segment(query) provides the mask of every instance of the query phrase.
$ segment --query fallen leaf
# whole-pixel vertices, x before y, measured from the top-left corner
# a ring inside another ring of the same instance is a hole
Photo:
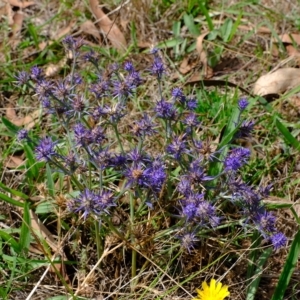
[[[124,51],[126,48],[127,43],[123,34],[117,26],[99,7],[98,1],[96,0],[89,0],[90,5],[91,9],[97,20],[97,23],[96,23],[105,34],[106,36],[110,41],[114,47],[122,51]]]
[[[288,34],[286,33],[282,35],[281,34],[280,38],[283,43],[287,43],[292,44],[297,43],[295,44],[300,45],[300,35],[298,34]]]
[[[24,16],[22,12],[16,12],[13,16],[13,22],[14,22],[12,26],[12,37],[13,39],[17,37],[15,36],[18,36],[22,28],[23,20],[24,20]]]
[[[205,78],[209,78],[212,77],[213,73],[212,67],[211,69],[208,65],[208,63],[207,54],[203,46],[203,41],[206,36],[209,32],[204,32],[204,33],[199,36],[198,36],[196,44],[196,49],[199,55],[199,56],[204,68],[204,76]]]
[[[189,64],[189,60],[186,56],[182,61],[179,67],[179,72],[184,75],[185,74],[189,72],[193,67],[193,66]]]
[[[280,94],[297,86],[300,85],[300,69],[294,68],[283,68],[271,73],[267,74],[260,77],[256,82],[253,89],[253,93],[256,95],[261,95],[261,96],[269,94]]]
[[[58,248],[56,240],[54,239],[52,234],[46,227],[39,219],[37,215],[31,210],[30,209],[31,227],[31,228],[37,236],[42,241],[46,241],[49,246],[51,247],[54,252],[58,252],[59,248]]]
[[[13,6],[21,8],[26,8],[26,7],[34,5],[36,3],[33,1],[26,1],[12,0],[8,0],[8,3]]]
[[[93,22],[89,20],[88,20],[81,24],[80,29],[85,33],[91,35],[100,43],[101,39],[99,32],[99,31]]]
[[[41,109],[38,109],[34,111],[30,114],[24,117],[18,117],[16,114],[15,108],[11,105],[8,105],[7,109],[6,107],[6,116],[9,121],[15,125],[20,127],[23,126],[24,126],[25,129],[29,130],[34,127],[35,124],[41,114]]]
[[[10,169],[15,169],[19,167],[24,164],[24,158],[23,160],[22,156],[9,156],[6,161],[5,163],[5,167],[9,168]]]

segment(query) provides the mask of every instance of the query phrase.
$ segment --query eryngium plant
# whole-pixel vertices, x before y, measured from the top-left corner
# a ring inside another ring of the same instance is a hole
[[[197,108],[201,105],[201,101],[193,96],[187,97],[179,86],[168,91],[168,82],[167,69],[159,50],[153,48],[151,52],[153,63],[141,74],[132,63],[105,65],[95,52],[81,53],[82,41],[67,37],[63,42],[66,49],[72,52],[74,58],[69,76],[58,79],[47,79],[39,67],[33,67],[30,72],[20,72],[17,77],[18,85],[31,88],[46,113],[52,115],[52,120],[60,124],[59,132],[42,137],[35,146],[36,159],[49,165],[55,173],[59,171],[71,179],[73,192],[68,195],[67,209],[77,217],[77,222],[86,222],[88,218],[93,218],[98,226],[98,234],[108,234],[113,231],[118,237],[131,243],[132,249],[136,248],[135,224],[147,222],[148,212],[159,210],[162,218],[168,219],[168,227],[164,222],[156,226],[154,237],[159,235],[159,231],[167,230],[170,239],[180,241],[181,246],[189,252],[194,251],[200,241],[211,232],[218,236],[218,228],[233,222],[248,231],[258,230],[263,238],[276,249],[286,245],[286,237],[276,229],[276,220],[274,215],[266,210],[261,200],[269,194],[270,187],[253,187],[242,181],[241,170],[250,158],[250,150],[237,145],[236,138],[250,138],[254,125],[253,121],[244,122],[241,115],[248,105],[247,99],[240,99],[236,105],[239,112],[233,136],[224,146],[210,145],[201,137],[206,136]],[[84,81],[79,73],[81,64],[86,66],[89,61],[94,67],[88,80]],[[121,224],[115,224],[111,219],[117,209],[122,209],[129,218]],[[26,131],[21,129],[17,137],[25,143],[35,143]],[[156,79],[156,90],[149,88],[150,77]],[[210,169],[213,164],[219,166],[217,174],[212,174]],[[102,226],[109,230],[101,231]]]

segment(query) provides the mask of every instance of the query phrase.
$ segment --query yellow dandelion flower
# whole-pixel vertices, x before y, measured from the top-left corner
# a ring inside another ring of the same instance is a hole
[[[211,279],[210,284],[210,286],[205,282],[202,283],[202,290],[197,289],[197,294],[198,292],[197,298],[191,299],[194,300],[224,300],[227,296],[231,295],[230,294],[226,285],[222,286],[222,283],[218,282],[217,283],[215,279]]]

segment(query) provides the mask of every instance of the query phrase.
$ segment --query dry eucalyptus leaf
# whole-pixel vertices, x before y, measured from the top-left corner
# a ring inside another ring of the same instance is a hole
[[[213,73],[213,71],[208,65],[208,61],[207,54],[203,46],[203,41],[206,36],[209,32],[204,32],[204,33],[199,36],[198,36],[196,44],[196,49],[199,55],[200,59],[204,67],[204,74],[205,78],[209,78],[212,77]]]
[[[101,39],[99,32],[99,31],[95,25],[91,20],[86,20],[85,22],[81,24],[80,29],[85,33],[91,35],[100,43]]]
[[[253,89],[253,93],[256,95],[261,95],[261,96],[269,94],[279,94],[283,93],[288,90],[292,89],[299,85],[300,85],[300,69],[294,68],[283,68],[271,73],[267,74],[260,77],[256,82]]]
[[[283,43],[288,43],[293,44],[294,42],[298,45],[300,45],[300,35],[298,34],[288,34],[286,33],[282,35],[281,34],[280,38]]]
[[[26,8],[26,7],[34,5],[36,3],[33,1],[28,1],[12,0],[8,0],[8,3],[13,6],[21,8]]]
[[[106,36],[110,41],[114,47],[118,49],[124,51],[126,48],[126,44],[127,46],[126,40],[123,34],[118,27],[99,7],[98,1],[96,0],[89,0],[90,5],[91,9],[97,20],[97,24]]]

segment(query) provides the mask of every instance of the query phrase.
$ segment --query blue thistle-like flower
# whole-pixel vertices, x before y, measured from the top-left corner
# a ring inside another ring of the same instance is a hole
[[[78,123],[73,126],[74,134],[74,135],[76,143],[79,146],[84,146],[84,147],[90,144],[93,140],[93,138],[89,129],[85,128],[83,124],[79,123]]]
[[[37,95],[40,100],[46,98],[47,98],[53,95],[53,83],[44,79],[42,79],[38,81],[35,86],[35,91]]]
[[[150,69],[151,74],[155,76],[160,80],[161,79],[163,75],[166,71],[164,64],[161,58],[161,57],[156,54],[155,54],[153,63]]]
[[[28,139],[28,130],[24,129],[22,129],[17,132],[17,137],[18,141],[27,141]]]
[[[246,148],[236,148],[232,150],[231,151],[227,156],[224,161],[225,171],[236,171],[240,168],[246,163],[250,156],[250,150]]]
[[[245,98],[241,98],[238,102],[238,106],[241,111],[245,110],[249,104],[248,100]]]
[[[127,61],[127,62],[124,63],[124,70],[130,73],[131,73],[135,71],[135,69],[132,62]]]
[[[184,153],[188,153],[187,147],[187,143],[184,135],[182,136],[178,136],[174,137],[172,142],[167,146],[166,151],[176,159],[174,160],[179,160]]]
[[[240,127],[239,127],[237,132],[234,137],[235,139],[240,138],[247,138],[251,137],[251,135],[253,131],[255,123],[253,121],[249,121],[247,122],[243,122]]]
[[[62,41],[63,45],[65,46],[67,50],[74,51],[78,52],[77,51],[84,45],[84,40],[81,38],[76,38],[76,39],[71,36],[66,36]]]
[[[177,185],[177,190],[186,197],[192,193],[192,182],[190,181],[188,176],[184,175],[182,175],[178,184]]]
[[[155,107],[154,110],[155,111],[158,118],[160,118],[170,120],[175,120],[177,115],[177,112],[175,107],[174,104],[168,102],[163,99],[157,102]]]
[[[136,186],[144,187],[145,186],[144,169],[145,169],[143,165],[140,163],[138,163],[126,169],[124,174],[127,179],[127,186],[133,186],[138,185]]]
[[[177,98],[180,99],[183,97],[184,97],[184,96],[183,92],[181,88],[176,87],[172,89],[171,94],[176,100]]]
[[[35,66],[31,68],[30,77],[33,80],[38,82],[39,81],[43,79],[44,79],[43,73],[42,69],[36,66]]]
[[[185,249],[190,253],[194,249],[195,245],[199,240],[194,233],[190,232],[186,232],[186,233],[177,236],[177,237],[180,241],[181,242],[181,246]]]
[[[157,132],[154,128],[155,128],[155,124],[153,120],[150,116],[145,113],[144,113],[142,118],[138,121],[134,121],[132,126],[129,127],[131,127],[131,131],[134,135],[139,137],[148,136],[152,135]]]
[[[20,71],[15,77],[17,81],[17,85],[20,86],[24,85],[28,83],[30,79],[30,76],[28,72],[24,71]]]
[[[186,99],[186,109],[192,111],[193,111],[197,108],[198,104],[197,99],[193,98],[189,99]]]
[[[99,216],[103,213],[109,213],[108,210],[110,207],[115,206],[113,194],[111,192],[103,191],[99,193],[94,192],[89,189],[84,189],[77,198],[73,199],[69,206],[69,210],[76,212],[81,212],[84,219],[85,219],[91,214],[95,214],[93,215]]]
[[[49,137],[45,137],[40,140],[39,143],[35,149],[35,154],[38,161],[44,161],[48,162],[52,160],[52,158],[58,155],[56,151],[55,152],[55,147],[57,143],[52,141],[53,140]]]
[[[286,246],[287,240],[286,236],[282,233],[277,233],[273,235],[270,238],[270,240],[275,251],[276,250],[277,250],[285,246]]]
[[[276,217],[271,213],[266,211],[262,211],[264,212],[257,213],[255,217],[254,216],[254,221],[257,225],[258,226],[258,230],[264,235],[266,233],[272,233],[276,231],[275,222],[276,224]]]
[[[199,122],[197,114],[191,112],[191,113],[188,114],[183,121],[183,123],[190,127],[190,128],[195,127],[196,127],[200,124],[200,120]]]

